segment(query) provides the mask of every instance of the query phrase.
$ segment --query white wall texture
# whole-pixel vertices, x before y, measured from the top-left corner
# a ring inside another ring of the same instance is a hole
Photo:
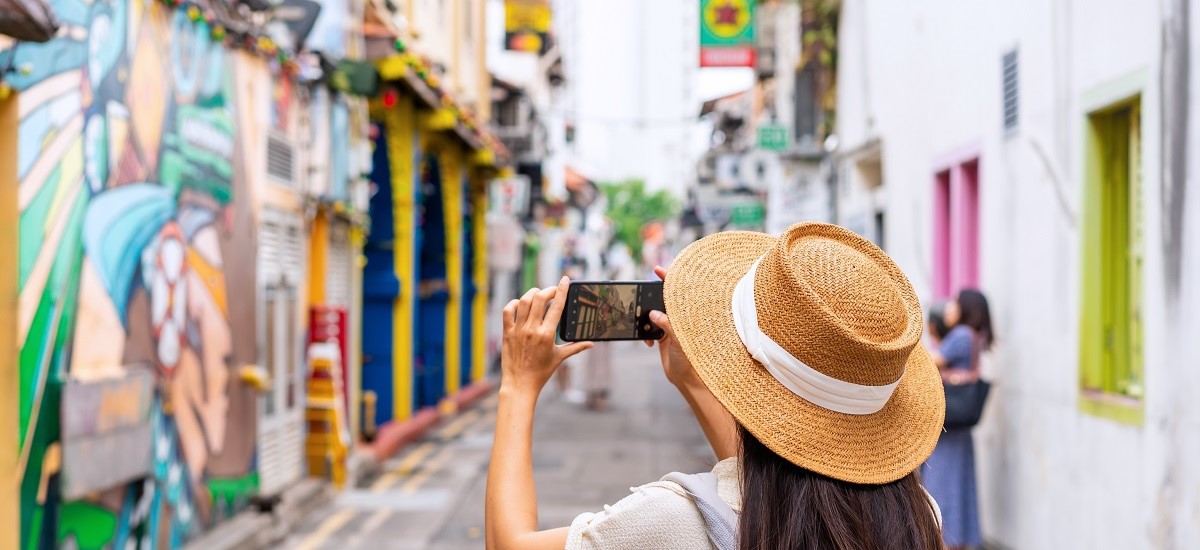
[[[948,0],[844,0],[840,33],[838,127],[841,153],[880,140],[884,183],[878,199],[886,209],[887,248],[924,298],[931,297],[933,176],[940,160],[968,147],[980,151],[981,287],[991,300],[999,343],[985,359],[984,372],[997,382],[983,422],[975,434],[983,529],[987,538],[1010,548],[1194,548],[1200,541],[1200,401],[1188,395],[1200,389],[1200,243],[1200,188],[1192,184],[1186,200],[1183,286],[1176,296],[1165,292],[1160,183],[1161,120],[1160,91],[1162,27],[1171,15],[1168,1],[1120,0],[982,0],[967,2]],[[1138,82],[1142,96],[1144,263],[1143,267],[1145,416],[1142,426],[1129,426],[1079,412],[1078,342],[1085,119],[1093,98],[1118,82]],[[1017,131],[1006,134],[1002,126],[1001,56],[1016,46],[1020,59],[1020,119]],[[866,191],[852,183],[839,192],[843,216],[860,214]],[[1200,98],[1200,40],[1193,31],[1190,78],[1192,99]],[[1200,113],[1192,106],[1189,133],[1192,145],[1200,141]],[[1200,156],[1188,159],[1189,174],[1200,174]],[[1192,8],[1192,29],[1200,29],[1200,14]]]

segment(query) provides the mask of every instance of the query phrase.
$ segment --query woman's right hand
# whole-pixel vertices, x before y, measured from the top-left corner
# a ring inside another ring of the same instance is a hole
[[[658,311],[652,311],[650,315],[651,321],[665,332],[664,337],[658,341],[660,358],[666,378],[677,388],[688,403],[719,461],[737,455],[740,442],[737,432],[736,423],[732,416],[715,397],[699,377],[692,364],[680,346],[667,315]],[[665,280],[666,271],[661,267],[655,267],[655,274]],[[647,341],[647,345],[653,346],[653,342]]]
[[[694,387],[695,384],[702,384],[692,365],[680,346],[671,326],[669,317],[665,313],[653,310],[650,314],[650,321],[664,331],[665,335],[658,342],[660,358],[666,378],[678,388]],[[654,272],[660,279],[665,280],[666,270],[660,266],[656,266]],[[653,341],[646,341],[647,345],[653,345]]]

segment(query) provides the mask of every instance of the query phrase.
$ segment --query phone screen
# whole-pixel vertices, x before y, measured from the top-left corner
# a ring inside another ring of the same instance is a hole
[[[567,298],[568,302],[559,326],[559,337],[565,341],[595,341],[660,339],[664,333],[649,321],[649,313],[653,310],[664,311],[662,281],[630,282],[572,282],[569,288]]]

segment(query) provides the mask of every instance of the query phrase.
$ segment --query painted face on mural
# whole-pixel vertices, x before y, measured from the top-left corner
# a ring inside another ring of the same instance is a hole
[[[199,230],[186,251],[187,286],[185,338],[179,365],[171,381],[170,393],[181,444],[191,472],[195,477],[205,472],[209,455],[220,453],[224,443],[229,403],[228,390],[232,352],[232,334],[228,320],[227,298],[221,258],[215,229],[211,225]]]

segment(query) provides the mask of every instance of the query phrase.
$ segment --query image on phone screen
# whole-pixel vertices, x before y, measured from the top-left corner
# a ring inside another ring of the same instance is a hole
[[[568,302],[559,328],[560,336],[564,341],[595,341],[656,339],[662,336],[661,329],[649,322],[649,313],[653,310],[663,311],[662,282],[584,282],[572,283],[568,292]]]

